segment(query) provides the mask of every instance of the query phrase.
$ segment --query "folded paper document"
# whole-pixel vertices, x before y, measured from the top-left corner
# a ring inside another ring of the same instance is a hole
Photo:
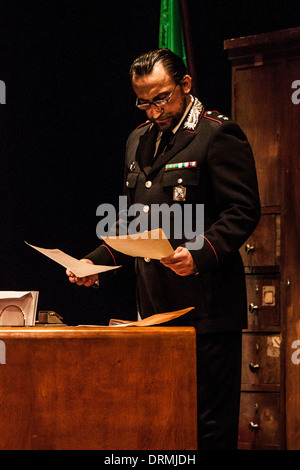
[[[159,260],[162,258],[170,256],[174,254],[174,250],[162,229],[156,229],[151,231],[147,231],[137,234],[114,236],[102,237],[105,243],[117,251],[135,257],[145,257]]]
[[[70,256],[58,249],[48,249],[37,247],[25,242],[28,245],[51,259],[66,268],[67,268],[78,277],[83,277],[91,275],[105,272],[111,270],[115,270],[121,266],[111,266],[95,265],[83,262],[77,259]]]
[[[39,292],[35,291],[0,291],[0,326],[34,326],[35,322]]]
[[[108,326],[118,326],[122,327],[133,326],[147,326],[156,325],[170,321],[183,315],[187,313],[195,307],[188,308],[176,311],[157,314],[148,317],[141,320],[130,322],[129,320],[128,322],[123,320],[111,319]]]

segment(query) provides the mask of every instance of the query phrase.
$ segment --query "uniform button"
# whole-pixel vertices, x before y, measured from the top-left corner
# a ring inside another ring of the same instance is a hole
[[[152,181],[146,181],[145,185],[147,188],[151,188],[152,184]]]
[[[149,263],[151,260],[151,258],[145,257],[144,260],[145,262]]]
[[[182,177],[181,179],[180,177],[177,181],[178,184],[181,184],[183,181]]]
[[[148,205],[144,205],[143,210],[145,213],[149,212],[150,208]]]
[[[126,182],[126,187],[130,186],[129,185],[129,182],[127,180]]]

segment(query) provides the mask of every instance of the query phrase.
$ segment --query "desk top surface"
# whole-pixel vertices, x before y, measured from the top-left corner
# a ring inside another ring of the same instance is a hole
[[[66,337],[75,338],[82,338],[86,337],[90,338],[110,336],[121,336],[128,335],[137,336],[141,335],[145,336],[164,336],[168,335],[185,336],[195,336],[195,329],[191,327],[154,326],[148,327],[100,326],[86,326],[82,325],[78,326],[57,326],[48,324],[47,326],[19,327],[0,327],[0,339],[19,338],[68,338]]]

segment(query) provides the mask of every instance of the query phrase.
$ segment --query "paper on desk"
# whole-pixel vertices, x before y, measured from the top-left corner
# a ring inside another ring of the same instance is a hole
[[[160,259],[174,254],[174,250],[161,228],[150,231],[146,231],[139,234],[125,235],[106,237],[102,237],[105,243],[117,251],[121,252],[121,253],[135,257],[144,257],[161,260]]]
[[[155,325],[167,322],[179,317],[187,313],[195,307],[188,308],[176,311],[157,314],[148,317],[138,321],[129,322],[121,320],[113,319],[109,320],[109,326],[117,326],[121,327],[134,326],[148,326]]]
[[[117,269],[122,266],[111,266],[95,265],[83,262],[77,259],[70,256],[58,249],[48,249],[37,247],[25,242],[29,246],[43,254],[64,267],[70,269],[71,272],[75,274],[76,277],[83,277],[108,271]]]

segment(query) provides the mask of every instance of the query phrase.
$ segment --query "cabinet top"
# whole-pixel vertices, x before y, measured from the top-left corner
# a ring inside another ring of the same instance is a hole
[[[277,31],[242,37],[229,39],[224,41],[224,50],[228,51],[229,59],[252,55],[258,52],[271,52],[283,50],[290,48],[296,48],[300,49],[300,27],[291,28]]]

